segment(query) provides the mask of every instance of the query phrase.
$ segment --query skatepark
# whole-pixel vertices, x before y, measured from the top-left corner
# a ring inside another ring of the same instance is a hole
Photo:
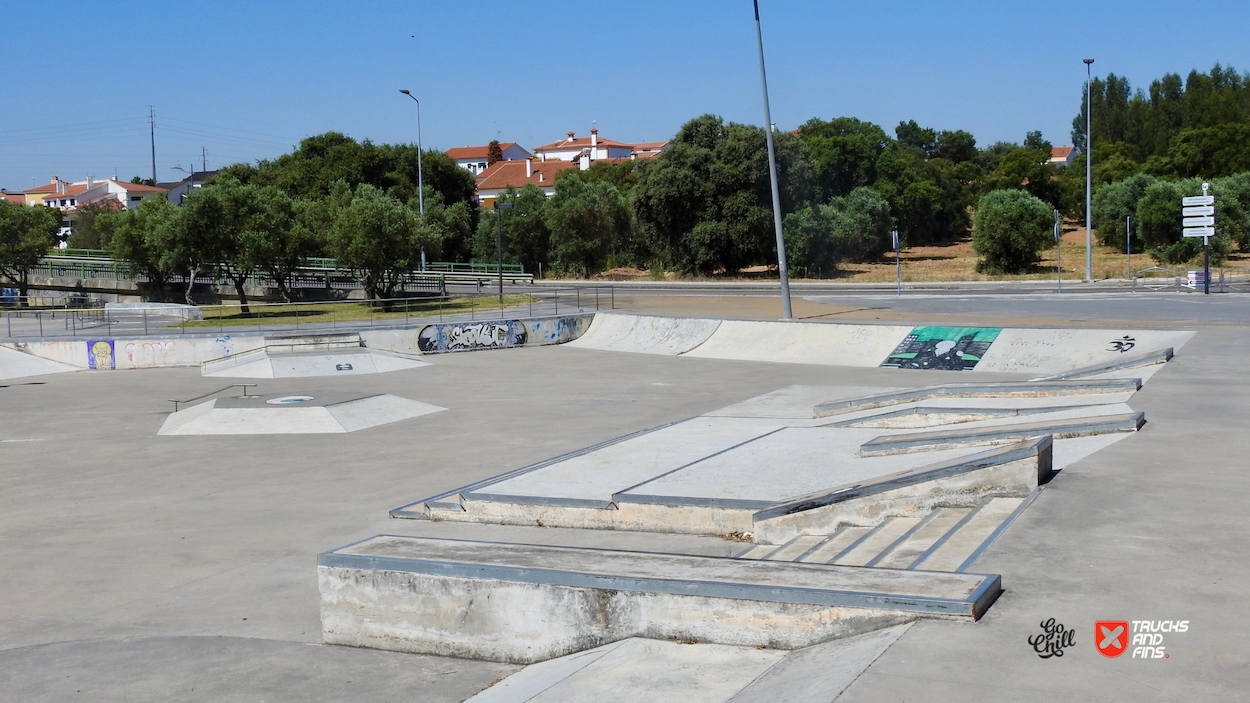
[[[22,700],[263,697],[273,700],[387,699],[419,690],[431,701],[678,700],[697,701],[1042,700],[1234,700],[1250,683],[1240,664],[1244,535],[1238,516],[1249,486],[1241,471],[1247,379],[1237,371],[1248,330],[1227,317],[1228,294],[1211,316],[1188,300],[1186,315],[1152,316],[1185,295],[1144,294],[1103,317],[1086,301],[1078,322],[1056,325],[1052,295],[1034,305],[1006,295],[952,303],[822,296],[803,301],[798,322],[752,319],[758,300],[713,297],[624,300],[620,310],[298,334],[254,332],[19,338],[0,341],[5,560],[11,580],[0,617],[0,686]],[[1189,620],[1188,633],[1168,637],[1166,661],[1104,657],[1094,647],[1096,620]],[[1041,658],[1027,640],[1051,617],[1078,633],[1061,657]]]

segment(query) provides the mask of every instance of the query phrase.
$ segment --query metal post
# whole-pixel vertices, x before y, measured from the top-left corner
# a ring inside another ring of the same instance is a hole
[[[145,336],[149,334],[148,327],[148,316],[147,309],[144,307],[143,312],[144,332]]]
[[[896,279],[897,295],[901,297],[901,269],[900,246],[900,242],[898,230],[892,230],[892,238],[896,256]]]
[[[1131,248],[1132,226],[1132,217],[1127,215],[1126,222],[1126,280],[1131,280],[1132,276],[1131,267]]]
[[[401,89],[400,92],[408,96],[416,102],[417,144],[416,143],[417,159],[417,166],[419,213],[424,224],[424,202],[422,160],[421,132],[420,115],[420,101],[407,90]],[[426,253],[422,245],[421,254],[421,270],[423,273],[426,269]]]
[[[1087,124],[1086,135],[1086,163],[1087,167],[1086,192],[1086,265],[1085,278],[1086,282],[1092,281],[1092,155],[1091,151],[1092,137],[1091,133],[1092,125],[1092,104],[1091,100],[1092,90],[1092,81],[1091,66],[1095,59],[1084,59],[1087,69],[1087,86],[1086,109]]]
[[[1061,253],[1061,218],[1059,209],[1053,209],[1054,225],[1054,237],[1056,242],[1057,254],[1057,268],[1058,292],[1062,293],[1062,276]]]
[[[761,79],[765,118],[765,127],[769,167],[775,232],[778,260],[778,268],[783,308],[783,317],[788,320],[793,318],[790,295],[786,253],[783,232],[782,216],[777,173],[775,149],[769,103],[758,4],[758,0],[754,0],[754,10],[761,74]]]
[[[1210,273],[1209,250],[1209,237],[1203,237],[1204,265],[1204,294],[1210,294]]]

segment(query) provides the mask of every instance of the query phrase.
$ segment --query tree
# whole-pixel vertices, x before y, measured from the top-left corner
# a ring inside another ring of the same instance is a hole
[[[787,255],[796,268],[807,269],[807,275],[833,273],[842,262],[863,262],[877,257],[890,245],[892,221],[887,200],[869,188],[862,187],[854,190],[847,196],[833,199],[830,203],[808,207],[786,216],[785,229]]]
[[[550,261],[550,231],[544,219],[544,212],[548,199],[543,190],[534,184],[526,184],[521,190],[510,187],[496,199],[496,204],[511,203],[514,208],[503,213],[502,225],[497,221],[498,213],[487,212],[480,218],[473,248],[473,261],[494,263],[497,258],[498,227],[502,226],[503,248],[503,257],[506,263],[519,263],[528,271],[535,272]],[[571,170],[561,173],[577,173]]]
[[[999,158],[996,168],[984,178],[982,187],[986,192],[997,190],[1015,188],[1023,190],[1055,207],[1060,206],[1060,187],[1053,169],[1048,163],[1050,156],[1050,149],[1019,147],[1004,154]]]
[[[441,233],[421,222],[419,216],[404,204],[368,183],[357,186],[349,202],[335,213],[329,237],[329,246],[339,265],[352,269],[371,299],[392,298],[402,276],[418,266],[422,246],[436,250],[441,240]]]
[[[1211,193],[1216,197],[1219,208],[1224,209],[1224,216],[1230,220],[1222,224],[1228,226],[1227,234],[1236,242],[1243,253],[1250,252],[1250,172],[1242,172],[1227,177],[1216,179],[1211,182]],[[1236,213],[1237,209],[1241,213],[1240,217]]]
[[[636,168],[638,180],[630,196],[640,235],[651,253],[653,265],[706,274],[720,270],[735,271],[747,266],[776,260],[765,131],[758,127],[724,122],[719,116],[705,115],[685,123],[661,156],[647,160]],[[814,175],[803,144],[795,135],[780,133],[775,135],[782,214],[806,205],[813,195]]]
[[[61,214],[54,209],[42,206],[28,207],[12,203],[6,200],[0,200],[0,274],[18,287],[22,306],[28,306],[29,278],[30,272],[57,242],[57,234],[61,225]]]
[[[100,235],[102,246],[115,258],[127,261],[132,276],[142,275],[147,278],[150,292],[158,301],[163,301],[169,277],[174,271],[170,266],[171,260],[166,257],[165,243],[177,240],[180,210],[164,198],[144,198],[136,208],[99,214],[94,225]]]
[[[217,269],[229,255],[231,243],[229,239],[231,211],[219,192],[208,185],[190,190],[174,221],[174,226],[156,231],[155,249],[159,252],[160,267],[166,270],[182,272],[186,278],[184,301],[189,305],[194,305],[193,290],[197,276],[204,274],[214,277]]]
[[[1172,170],[1184,177],[1219,177],[1250,170],[1250,124],[1238,123],[1226,123],[1211,127],[1181,131],[1173,139],[1166,154]]]
[[[487,165],[491,166],[498,162],[503,160],[503,156],[501,146],[498,140],[491,140],[488,146]]]
[[[95,226],[97,216],[110,210],[117,205],[117,201],[101,200],[78,207],[72,222],[70,234],[67,239],[67,245],[72,248],[83,249],[102,249],[101,237]]]
[[[1049,204],[1021,190],[1006,189],[991,191],[981,198],[978,205],[972,234],[973,248],[982,257],[977,267],[979,271],[995,274],[1026,272],[1040,261],[1040,253],[1051,241],[1052,209]]]
[[[814,118],[798,128],[798,136],[806,148],[815,178],[816,197],[825,199],[846,195],[856,188],[873,184],[877,179],[877,162],[883,152],[892,141],[882,128],[874,124],[847,117],[841,117],[827,122]]]
[[[558,180],[555,187],[555,193],[543,209],[543,218],[550,231],[551,249],[555,266],[587,275],[601,270],[613,243],[626,235],[629,225],[629,218],[625,203],[616,187],[606,182],[585,182],[577,174]]]
[[[1050,141],[1043,139],[1041,131],[1031,131],[1027,133],[1023,143],[1023,148],[1039,151],[1044,153],[1048,160],[1053,146]]]
[[[1126,248],[1127,217],[1136,215],[1138,204],[1151,184],[1156,180],[1147,174],[1137,174],[1124,179],[1103,185],[1094,192],[1092,206],[1093,221],[1097,223],[1097,237],[1104,246],[1112,246],[1122,251]],[[1142,250],[1142,245],[1140,231],[1133,233],[1134,250]]]
[[[924,151],[926,155],[932,155],[937,145],[937,133],[932,129],[920,127],[915,121],[911,120],[905,123],[901,122],[895,130],[899,142],[905,146],[916,148]]]
[[[1202,238],[1182,236],[1182,197],[1201,194],[1201,182],[1194,178],[1178,182],[1158,180],[1147,187],[1138,203],[1135,226],[1148,253],[1161,263],[1184,264],[1202,253]],[[1209,240],[1212,263],[1221,264],[1230,251],[1232,236],[1244,227],[1245,215],[1234,198],[1216,198],[1216,236]]]
[[[933,156],[945,159],[954,163],[961,163],[974,160],[977,154],[976,141],[972,134],[962,130],[944,131],[938,133]]]
[[[973,198],[972,185],[982,173],[974,162],[956,164],[941,158],[927,158],[924,151],[895,141],[884,151],[877,165],[879,177],[872,187],[888,201],[902,237],[912,245],[951,240],[967,235],[970,224],[968,210]]]

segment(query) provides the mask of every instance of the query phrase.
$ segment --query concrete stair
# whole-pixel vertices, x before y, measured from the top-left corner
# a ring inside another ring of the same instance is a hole
[[[828,535],[801,534],[781,545],[755,544],[734,557],[743,559],[946,572],[962,572],[970,568],[974,561],[1011,523],[1035,496],[1036,492],[1026,498],[998,497],[987,499],[975,507],[939,507],[923,517],[891,517],[874,526],[843,526]]]

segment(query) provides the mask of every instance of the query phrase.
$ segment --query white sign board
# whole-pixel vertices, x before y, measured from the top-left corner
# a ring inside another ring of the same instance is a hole
[[[1202,227],[1213,226],[1215,223],[1215,218],[1210,216],[1204,217],[1187,217],[1183,218],[1183,227]]]
[[[1215,210],[1213,206],[1195,206],[1191,207],[1184,207],[1182,215],[1186,217],[1205,216],[1210,216],[1215,214]]]
[[[1192,206],[1213,205],[1215,201],[1214,196],[1206,195],[1201,196],[1196,196],[1184,197],[1182,201],[1182,206]]]
[[[1192,228],[1183,228],[1183,236],[1188,237],[1212,237],[1216,235],[1215,227],[1194,227]]]

